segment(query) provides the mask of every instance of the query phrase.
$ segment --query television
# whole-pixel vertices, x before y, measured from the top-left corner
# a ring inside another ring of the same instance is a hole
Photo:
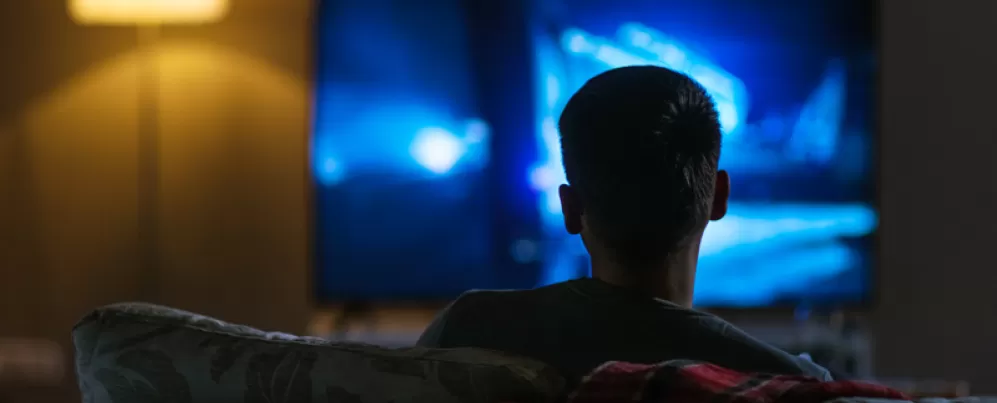
[[[568,97],[588,79],[608,69],[630,65],[661,65],[687,74],[705,87],[716,103],[723,131],[722,167],[730,172],[733,186],[729,216],[708,226],[702,247],[694,301],[698,306],[740,308],[805,305],[834,307],[866,303],[872,294],[876,224],[876,3],[863,0],[698,0],[512,0],[505,2],[446,0],[425,3],[396,0],[323,0],[319,6],[315,122],[312,153],[315,182],[316,234],[314,289],[319,301],[446,301],[469,289],[533,288],[590,274],[582,241],[564,231],[556,189],[564,180],[556,121]]]

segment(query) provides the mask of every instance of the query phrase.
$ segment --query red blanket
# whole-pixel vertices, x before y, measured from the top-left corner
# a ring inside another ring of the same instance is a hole
[[[910,400],[904,394],[880,385],[862,382],[846,381],[823,382],[813,377],[760,374],[745,374],[707,363],[679,360],[652,365],[611,362],[604,364],[585,377],[579,387],[569,398],[569,403],[786,403],[817,403],[837,398],[854,397]]]

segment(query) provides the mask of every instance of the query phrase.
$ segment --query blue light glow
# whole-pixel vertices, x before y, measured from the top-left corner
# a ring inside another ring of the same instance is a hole
[[[530,182],[539,195],[538,208],[545,217],[548,250],[541,285],[578,277],[587,260],[582,242],[564,233],[557,187],[565,183],[556,120],[567,97],[589,78],[608,69],[632,65],[659,65],[683,72],[699,82],[714,98],[725,137],[723,168],[733,169],[734,186],[778,186],[764,176],[796,169],[804,172],[813,169],[806,164],[825,165],[834,161],[843,126],[846,82],[843,64],[832,60],[816,88],[801,102],[798,115],[773,115],[767,110],[760,122],[748,121],[750,93],[742,80],[676,38],[637,23],[625,23],[618,28],[614,39],[594,35],[576,27],[563,30],[554,46],[544,34],[536,37],[538,99],[537,136],[542,158],[530,174]],[[804,295],[813,284],[843,275],[863,264],[862,255],[842,240],[870,235],[877,227],[876,211],[867,203],[801,203],[788,200],[741,201],[734,199],[725,218],[709,225],[704,236],[697,278],[696,304],[735,306],[756,306],[774,303],[785,295]],[[747,182],[738,182],[739,174],[755,175]]]
[[[806,288],[815,282],[834,277],[854,267],[858,262],[858,258],[853,250],[839,243],[826,242],[820,244],[776,251],[765,254],[758,254],[752,259],[739,259],[735,261],[711,261],[704,259],[697,270],[696,289],[694,302],[698,304],[733,306],[762,306],[778,302],[773,299],[788,292],[806,292]]]
[[[432,127],[423,129],[417,133],[410,150],[413,157],[419,164],[435,174],[445,174],[455,165],[465,152],[465,145],[451,133],[441,128]]]
[[[799,118],[793,128],[789,154],[795,157],[797,161],[811,161],[822,164],[832,161],[836,153],[843,119],[846,90],[846,76],[844,67],[840,61],[835,60],[830,63],[824,75],[821,83],[809,97],[803,107]]]
[[[617,33],[619,42],[637,51],[652,55],[656,64],[687,74],[701,84],[713,97],[717,107],[721,125],[727,135],[736,134],[747,115],[749,106],[747,90],[741,80],[692,50],[677,39],[637,23],[629,23],[621,26]]]
[[[564,88],[569,85],[567,73],[559,61],[561,49],[555,41],[541,36],[535,39],[535,46],[537,70],[537,82],[540,89],[536,130],[537,136],[537,146],[540,151],[540,158],[529,174],[529,182],[535,192],[539,192],[538,203],[546,233],[560,233],[562,222],[560,216],[561,210],[559,197],[557,189],[559,185],[567,182],[562,163],[559,134],[556,121],[562,106],[572,88]],[[586,46],[584,34],[579,33],[578,37],[568,40],[570,48],[572,41],[579,42],[574,45],[579,48]]]
[[[315,116],[315,130],[312,147],[313,167],[316,180],[316,292],[323,298],[336,300],[421,299],[449,299],[470,288],[485,286],[495,277],[490,263],[494,252],[489,166],[492,130],[484,118],[478,86],[464,10],[459,0],[416,2],[405,0],[336,0],[319,2]]]
[[[320,183],[326,186],[331,186],[337,184],[344,176],[343,168],[333,157],[317,158],[315,172],[317,178]]]
[[[677,40],[636,23],[622,25],[618,32],[618,41],[597,37],[576,28],[565,30],[562,36],[563,48],[571,54],[588,57],[603,63],[609,68],[614,68],[638,65],[658,65],[685,73],[697,81],[708,91],[715,101],[724,133],[729,135],[737,133],[748,112],[748,95],[743,83],[739,79],[692,51]]]
[[[326,300],[444,300],[471,288],[524,288],[577,278],[590,270],[582,238],[565,233],[557,187],[565,182],[557,121],[566,102],[588,79],[611,68],[634,65],[657,65],[683,72],[701,84],[715,101],[723,134],[721,168],[730,170],[734,188],[727,217],[708,226],[701,246],[695,303],[713,306],[759,306],[785,302],[830,303],[860,299],[867,293],[868,237],[878,225],[871,199],[869,110],[860,95],[870,86],[869,48],[853,35],[844,45],[835,32],[852,28],[854,20],[834,21],[811,2],[779,0],[778,13],[732,0],[708,0],[670,4],[668,0],[589,1],[543,0],[528,2],[530,10],[505,8],[501,24],[529,25],[529,32],[508,32],[510,38],[533,34],[531,47],[480,27],[460,0],[417,2],[402,0],[331,0],[319,5],[314,138],[311,149],[317,204],[316,292]],[[532,61],[533,72],[522,69]],[[497,67],[494,60],[511,61]]]

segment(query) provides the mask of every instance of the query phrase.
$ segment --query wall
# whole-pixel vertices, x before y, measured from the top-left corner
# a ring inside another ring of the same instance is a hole
[[[70,326],[90,308],[119,300],[150,300],[268,328],[302,332],[308,320],[307,259],[308,251],[306,152],[310,102],[310,0],[236,0],[226,21],[202,27],[164,27],[154,45],[160,90],[156,97],[161,139],[161,181],[159,249],[165,266],[149,288],[138,251],[138,84],[143,58],[134,27],[78,27],[69,20],[62,0],[0,1],[0,48],[5,61],[0,67],[0,335],[53,338],[67,345]]]
[[[997,56],[987,38],[997,37],[997,2],[962,0],[916,0],[912,1],[884,1],[882,153],[882,260],[880,304],[874,316],[877,336],[877,367],[885,374],[964,378],[973,381],[978,392],[997,393],[997,321],[992,320],[997,309],[993,253],[997,232],[997,124],[992,95],[997,88]]]
[[[165,28],[161,44],[161,113],[163,144],[162,248],[168,268],[158,280],[154,300],[268,328],[299,331],[307,319],[307,191],[304,163],[308,116],[309,0],[236,0],[233,14],[223,23],[205,27]],[[997,166],[997,120],[992,120],[990,93],[997,89],[997,54],[990,51],[989,38],[997,37],[997,3],[968,0],[912,0],[884,5],[882,199],[883,209],[881,303],[871,318],[879,340],[875,361],[882,374],[970,379],[979,392],[996,392],[997,324],[989,320],[997,306],[990,250],[997,235]],[[53,337],[66,342],[69,326],[90,307],[113,301],[144,298],[136,241],[137,53],[135,32],[121,28],[76,27],[66,18],[61,0],[0,1],[0,49],[6,56],[0,72],[0,334]]]

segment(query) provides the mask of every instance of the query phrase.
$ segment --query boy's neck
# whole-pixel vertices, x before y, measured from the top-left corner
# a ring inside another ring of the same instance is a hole
[[[614,262],[592,256],[592,269],[593,277],[610,284],[642,294],[668,301],[686,307],[692,307],[693,288],[698,257],[698,247],[688,247],[671,254],[669,258],[646,267],[624,267]]]

